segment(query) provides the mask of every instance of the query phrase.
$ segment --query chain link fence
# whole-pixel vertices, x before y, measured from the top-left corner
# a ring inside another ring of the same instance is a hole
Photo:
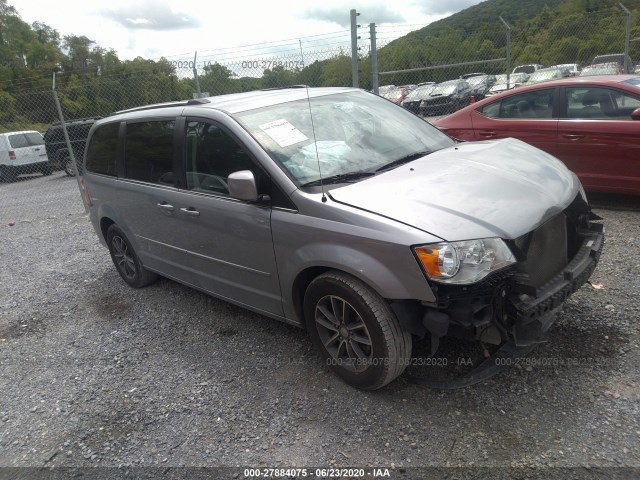
[[[56,106],[52,77],[26,79],[22,84],[0,84],[0,221],[80,213],[84,211],[73,175],[79,169],[89,128],[98,119],[119,110],[150,104],[301,84],[316,86],[351,86],[353,79],[351,33],[346,30],[323,35],[234,48],[204,51],[156,60],[135,59],[124,63],[104,54],[98,61],[85,59],[79,67],[55,73],[55,87],[69,138],[67,143]],[[589,65],[597,55],[623,52],[627,47],[632,60],[640,60],[640,25],[636,16],[628,16],[618,8],[595,13],[559,15],[547,9],[533,19],[510,24],[498,18],[473,28],[423,28],[419,25],[359,27],[358,64],[360,87],[370,90],[378,80],[381,94],[422,115],[447,113],[420,109],[427,94],[443,82],[455,83],[463,79],[474,87],[474,100],[488,94],[492,86],[503,84],[506,89],[524,80],[511,72],[524,64],[543,67],[575,65],[574,70],[564,69],[562,75],[574,74]],[[15,193],[23,189],[28,181],[37,183],[38,196],[19,203]],[[411,89],[418,93],[416,104],[405,100]],[[471,101],[469,95],[455,107],[460,108]],[[80,162],[75,169],[71,160],[74,156]],[[486,76],[469,77],[479,72]],[[399,91],[390,86],[406,87]]]

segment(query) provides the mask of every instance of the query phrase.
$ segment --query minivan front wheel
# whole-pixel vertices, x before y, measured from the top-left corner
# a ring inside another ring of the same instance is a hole
[[[145,269],[142,265],[130,242],[120,228],[114,224],[108,228],[106,239],[112,260],[118,272],[126,283],[135,288],[141,288],[154,282],[157,278],[156,274]]]
[[[306,291],[304,299],[304,310],[306,326],[312,340],[331,369],[348,383],[358,388],[372,390],[380,388],[388,384],[402,373],[410,360],[412,343],[411,336],[401,328],[397,319],[384,299],[362,282],[342,272],[330,271],[319,276],[311,282]]]

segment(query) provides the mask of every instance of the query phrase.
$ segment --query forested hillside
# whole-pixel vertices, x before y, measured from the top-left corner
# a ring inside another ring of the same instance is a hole
[[[500,21],[499,16],[509,23],[511,30],[511,65],[537,63],[545,65],[568,63],[589,64],[596,54],[620,53],[624,50],[625,24],[626,17],[618,2],[611,0],[488,0],[399,38],[379,50],[379,71],[386,71],[437,65],[502,58],[506,56],[506,29]],[[392,77],[385,77],[386,83],[399,84],[426,80],[441,81],[463,72],[442,69],[425,72],[419,76],[396,75]],[[628,0],[622,3],[632,12],[631,39],[640,37],[640,0]],[[640,41],[630,42],[631,58],[640,62]],[[504,69],[504,64],[496,64],[491,73],[497,73]],[[492,71],[490,65],[482,69]]]

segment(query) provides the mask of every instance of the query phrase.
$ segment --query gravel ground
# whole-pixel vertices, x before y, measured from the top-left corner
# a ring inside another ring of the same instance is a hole
[[[405,376],[378,392],[362,392],[346,386],[316,358],[305,332],[209,297],[165,279],[143,290],[130,289],[119,277],[85,216],[75,181],[58,173],[0,186],[0,468],[0,478],[31,478],[59,474],[62,479],[83,472],[84,478],[146,478],[171,475],[210,478],[246,478],[244,467],[315,468],[367,467],[388,468],[392,478],[544,478],[639,478],[640,470],[640,367],[638,319],[640,315],[640,198],[592,195],[596,213],[603,216],[607,234],[604,255],[590,282],[567,302],[547,342],[500,374],[480,384],[460,390],[432,390],[412,384]],[[464,345],[457,345],[458,359],[478,361]],[[178,467],[243,467],[216,472]],[[60,467],[52,470],[38,470],[33,467]]]

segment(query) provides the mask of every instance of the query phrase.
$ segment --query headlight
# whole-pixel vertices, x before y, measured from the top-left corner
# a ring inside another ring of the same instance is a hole
[[[485,239],[455,242],[443,242],[435,244],[414,247],[414,251],[420,263],[430,279],[439,282],[451,284],[468,284],[476,282],[487,276],[491,272],[501,269],[515,263],[515,258],[504,242],[498,238]]]

